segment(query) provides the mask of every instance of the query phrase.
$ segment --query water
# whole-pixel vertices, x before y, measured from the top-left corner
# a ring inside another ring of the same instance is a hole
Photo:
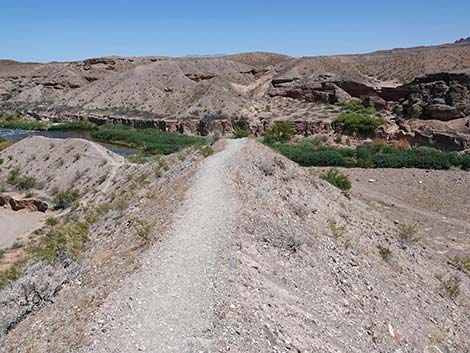
[[[83,131],[31,131],[12,129],[6,129],[0,128],[0,136],[7,140],[15,142],[30,136],[42,136],[50,138],[66,139],[69,138],[78,138],[87,140],[92,141],[91,136],[87,133]],[[111,151],[115,153],[124,156],[137,155],[140,153],[133,149],[115,145],[109,144],[99,143]]]

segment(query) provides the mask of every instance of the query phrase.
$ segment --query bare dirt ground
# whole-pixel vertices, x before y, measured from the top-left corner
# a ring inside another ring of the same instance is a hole
[[[342,169],[352,182],[352,195],[362,200],[371,208],[379,212],[391,220],[397,222],[411,224],[417,227],[419,235],[425,243],[431,246],[437,251],[451,257],[455,256],[464,257],[470,256],[470,196],[468,189],[470,182],[470,173],[456,170],[445,171],[413,169]]]
[[[32,231],[40,226],[46,217],[43,213],[37,212],[29,212],[6,210],[0,208],[0,249],[10,247],[17,239],[21,239],[30,234]]]

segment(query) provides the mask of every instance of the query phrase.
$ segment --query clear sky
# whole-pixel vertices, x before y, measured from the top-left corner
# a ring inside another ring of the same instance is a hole
[[[368,52],[373,50],[451,42],[463,36],[470,37],[470,0],[376,0],[372,1],[252,0],[211,1],[205,0],[169,0],[165,1],[133,0],[0,0],[0,28],[2,35],[0,43],[0,58],[8,58],[23,61],[53,61],[74,60],[107,55],[139,56],[148,55],[182,56],[190,54],[225,54],[253,51],[271,51],[297,56]]]

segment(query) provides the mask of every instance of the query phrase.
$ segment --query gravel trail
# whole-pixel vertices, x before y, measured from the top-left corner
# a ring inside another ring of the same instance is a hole
[[[143,260],[143,266],[138,272],[127,278],[119,291],[110,296],[89,328],[89,345],[80,352],[186,352],[213,351],[213,330],[216,323],[214,312],[222,299],[220,295],[225,287],[221,269],[226,266],[228,254],[224,254],[224,249],[230,241],[236,205],[233,189],[227,169],[233,157],[240,149],[242,141],[238,140],[227,141],[224,150],[206,159],[192,181],[183,204],[175,216],[172,229],[164,236],[162,241],[153,247]]]

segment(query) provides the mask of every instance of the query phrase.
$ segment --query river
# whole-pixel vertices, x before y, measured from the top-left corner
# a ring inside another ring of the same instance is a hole
[[[50,138],[66,139],[69,138],[78,138],[92,141],[92,139],[87,132],[74,130],[70,131],[32,131],[13,129],[8,129],[0,128],[0,136],[7,140],[15,142],[30,136],[42,136]],[[120,155],[125,156],[135,155],[140,154],[137,150],[120,146],[112,145],[113,144],[99,143],[113,152]]]

